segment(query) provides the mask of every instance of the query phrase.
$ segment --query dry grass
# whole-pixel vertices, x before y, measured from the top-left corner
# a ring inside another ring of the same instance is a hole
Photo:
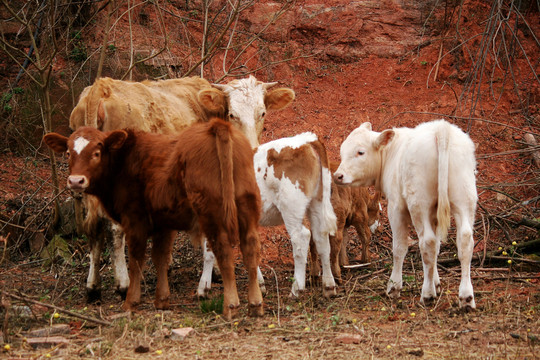
[[[11,347],[8,355],[14,358],[43,358],[49,354],[54,358],[87,358],[126,359],[137,358],[266,359],[326,358],[339,359],[362,358],[451,358],[496,359],[501,358],[532,359],[538,356],[540,328],[539,272],[519,272],[514,269],[492,271],[491,264],[485,264],[485,270],[472,272],[478,309],[475,313],[461,314],[457,307],[457,294],[459,283],[459,269],[455,263],[441,271],[443,293],[435,304],[425,307],[418,302],[422,278],[419,256],[414,246],[407,258],[404,274],[404,289],[400,301],[392,302],[384,295],[391,259],[388,253],[367,269],[346,271],[337,298],[324,299],[319,286],[310,287],[299,299],[288,298],[292,268],[287,259],[277,260],[272,264],[278,279],[277,284],[270,266],[263,266],[268,291],[265,297],[266,314],[262,319],[247,318],[246,292],[247,274],[239,264],[237,271],[242,307],[238,318],[228,323],[216,312],[202,313],[200,301],[194,297],[200,268],[200,255],[181,239],[170,276],[173,305],[169,311],[155,311],[152,305],[155,277],[151,265],[147,270],[142,303],[137,312],[129,316],[121,312],[119,299],[112,291],[110,265],[104,265],[103,301],[101,305],[86,305],[81,290],[86,268],[82,259],[74,258],[71,264],[53,264],[44,269],[36,263],[24,267],[24,262],[7,262],[1,268],[3,288],[22,291],[32,298],[56,305],[88,316],[112,321],[112,326],[100,326],[73,316],[62,315],[56,320],[49,309],[31,305],[33,315],[28,318],[15,311],[26,303],[11,299],[7,308],[7,333]],[[72,330],[67,347],[37,350],[31,349],[24,340],[28,330],[45,327],[58,322],[69,323]],[[171,329],[191,326],[195,331],[183,341],[170,339]],[[288,240],[278,236],[270,241],[286,249]],[[213,298],[221,297],[222,289],[219,282],[212,291]],[[384,248],[387,244],[377,241],[375,248]]]

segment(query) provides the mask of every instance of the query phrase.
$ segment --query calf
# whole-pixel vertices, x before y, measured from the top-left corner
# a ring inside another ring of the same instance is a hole
[[[402,289],[402,266],[408,247],[408,225],[412,223],[418,235],[423,264],[424,276],[422,291],[422,301],[432,300],[440,291],[440,281],[437,269],[437,259],[441,241],[445,241],[452,214],[456,223],[458,256],[461,263],[461,283],[459,289],[460,307],[467,310],[476,308],[470,275],[470,267],[473,250],[473,227],[477,198],[475,179],[475,166],[474,145],[470,138],[457,127],[443,120],[438,120],[422,124],[413,129],[405,128],[388,129],[380,133],[372,131],[371,123],[364,123],[350,134],[341,146],[341,163],[334,175],[335,182],[342,185],[369,186],[373,185],[385,195],[388,201],[388,216],[393,235],[393,269],[387,288],[388,296],[397,297]]]
[[[305,290],[305,282],[307,257],[311,234],[321,259],[323,291],[324,296],[329,297],[336,294],[335,284],[330,265],[330,251],[329,236],[336,232],[336,218],[330,200],[332,179],[325,147],[313,133],[304,133],[293,137],[275,140],[259,146],[254,157],[254,164],[257,183],[261,193],[262,211],[260,225],[267,226],[285,225],[291,239],[294,261],[294,280],[291,290],[291,296],[297,297],[300,291]],[[198,294],[203,297],[210,287],[213,261],[211,252],[205,251],[203,272],[199,285]],[[311,231],[303,224],[306,217],[310,220]],[[259,270],[259,282],[263,282],[262,275]]]
[[[149,237],[153,240],[152,257],[157,273],[157,284],[154,306],[159,309],[169,308],[169,290],[167,274],[175,230],[190,230],[195,228],[207,236],[211,249],[215,253],[224,282],[224,316],[229,319],[236,314],[239,303],[235,280],[232,245],[239,240],[244,262],[249,274],[248,296],[251,315],[263,315],[262,296],[257,280],[257,268],[260,258],[260,244],[257,229],[260,211],[260,197],[255,179],[251,147],[246,137],[228,123],[217,119],[209,123],[194,125],[175,137],[124,130],[104,132],[88,127],[81,127],[68,138],[55,133],[46,134],[44,142],[55,151],[68,153],[70,172],[68,187],[76,191],[82,191],[96,196],[112,219],[120,224],[125,232],[129,256],[129,287],[123,308],[130,311],[140,300],[140,282],[144,263],[146,244]]]
[[[329,237],[330,245],[330,256],[333,276],[339,281],[341,281],[341,270],[340,265],[348,265],[348,258],[346,248],[349,241],[347,230],[349,226],[354,226],[361,244],[362,244],[362,263],[370,262],[369,246],[372,232],[378,227],[378,223],[380,210],[380,192],[375,192],[372,196],[367,187],[355,187],[339,186],[333,183],[332,188],[331,202],[337,218],[337,231],[335,235]],[[317,254],[314,248],[314,243],[310,241],[311,267],[313,275],[318,276],[320,271]],[[337,163],[331,162],[331,170],[334,171],[339,167]]]

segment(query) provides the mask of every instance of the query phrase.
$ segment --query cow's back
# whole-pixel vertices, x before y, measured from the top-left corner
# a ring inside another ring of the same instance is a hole
[[[474,197],[476,193],[474,172],[476,167],[476,163],[474,155],[474,145],[471,139],[456,126],[441,120],[421,124],[412,129],[406,128],[394,128],[395,135],[390,144],[385,147],[382,189],[386,196],[400,202],[401,206],[413,206],[412,202],[430,207],[435,206],[438,196],[438,157],[437,134],[441,132],[447,132],[449,143],[448,147],[449,157],[448,179],[450,202],[454,195],[458,194],[465,189]]]
[[[252,209],[256,215],[257,221],[260,205],[260,198],[253,167],[253,152],[247,139],[243,134],[228,123],[222,122],[213,123],[207,124],[197,124],[187,129],[179,135],[176,151],[176,156],[171,157],[177,164],[184,177],[185,188],[192,202],[197,208],[214,217],[222,217],[223,207],[222,187],[223,183],[222,175],[224,171],[216,141],[216,126],[225,126],[229,131],[232,148],[232,156],[234,196],[236,201],[243,201],[248,197],[256,206]]]
[[[92,126],[104,131],[126,128],[130,128],[143,131],[169,134],[180,132],[194,123],[208,120],[197,100],[197,94],[199,90],[210,87],[209,83],[204,79],[196,78],[156,81],[134,82],[117,80],[109,78],[100,78],[95,81],[93,85],[84,89],[77,104],[70,117],[70,128],[75,129],[81,126]],[[165,89],[174,89],[174,91],[165,91]]]

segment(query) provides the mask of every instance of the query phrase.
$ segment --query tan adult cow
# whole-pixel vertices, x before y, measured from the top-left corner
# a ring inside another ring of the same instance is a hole
[[[277,83],[262,83],[251,76],[245,79],[234,80],[225,85],[212,85],[207,80],[196,77],[155,81],[132,82],[105,78],[97,79],[94,84],[84,89],[76,106],[73,110],[70,119],[70,126],[74,131],[81,126],[90,126],[105,131],[126,128],[167,134],[178,133],[197,122],[206,122],[213,116],[225,117],[246,135],[252,147],[258,146],[267,110],[279,110],[289,105],[295,99],[293,90],[286,88],[268,89]],[[96,199],[86,195],[84,199],[88,211],[85,221],[84,228],[89,237],[90,253],[90,269],[86,285],[89,302],[98,299],[101,295],[99,269],[100,257],[105,240],[98,224],[104,221]],[[113,242],[114,246],[113,265],[115,272],[115,287],[120,294],[125,294],[129,284],[125,262],[123,236],[118,226],[112,224]]]
[[[217,259],[224,283],[224,315],[228,320],[236,315],[239,303],[234,271],[234,258],[232,245],[239,242],[249,279],[248,292],[250,315],[260,316],[264,315],[262,295],[257,280],[257,269],[260,259],[260,244],[257,226],[259,221],[261,201],[254,173],[251,147],[245,136],[230,124],[221,120],[214,120],[209,123],[195,125],[178,135],[170,136],[127,130],[105,132],[89,127],[81,127],[68,138],[55,133],[49,133],[44,138],[45,143],[55,151],[68,153],[70,174],[67,181],[68,188],[77,191],[83,191],[98,197],[110,217],[120,224],[125,231],[129,253],[129,271],[130,283],[123,309],[131,311],[141,298],[140,282],[145,263],[145,253],[148,237],[152,238],[152,257],[157,273],[157,283],[154,303],[157,309],[169,308],[169,289],[167,273],[176,230],[191,230],[196,224],[206,236]]]

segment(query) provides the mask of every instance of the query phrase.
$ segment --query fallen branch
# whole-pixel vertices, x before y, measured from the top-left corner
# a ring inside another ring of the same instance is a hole
[[[28,302],[38,305],[46,307],[62,313],[88,321],[102,325],[110,327],[111,323],[106,321],[94,318],[79,314],[69,310],[67,310],[57,306],[45,303],[32,299],[27,296],[23,295],[18,295],[7,292],[3,290],[0,290],[0,294],[3,294],[10,297],[21,301]]]
[[[516,224],[518,225],[522,225],[526,226],[540,230],[540,222],[535,220],[532,220],[524,217]]]

